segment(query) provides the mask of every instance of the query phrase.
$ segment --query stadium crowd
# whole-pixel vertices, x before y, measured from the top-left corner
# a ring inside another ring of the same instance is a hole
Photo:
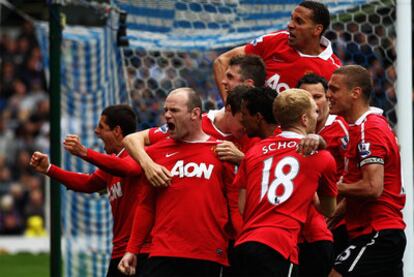
[[[32,152],[36,149],[42,149],[48,152],[49,142],[49,102],[40,50],[35,36],[34,27],[30,22],[26,22],[19,28],[13,28],[2,32],[0,39],[1,80],[0,85],[0,234],[5,235],[33,234],[33,228],[38,229],[43,235],[45,208],[45,179],[36,173],[28,165]]]

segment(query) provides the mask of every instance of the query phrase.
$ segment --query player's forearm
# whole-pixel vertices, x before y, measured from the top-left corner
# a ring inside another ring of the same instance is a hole
[[[345,184],[347,183],[338,183],[338,190],[339,194],[346,197],[363,198],[376,198],[380,196],[382,192],[382,190],[378,190],[378,188],[373,184],[367,181],[361,180],[360,181],[353,183]]]
[[[362,168],[362,178],[358,181],[354,183],[350,183],[346,184],[341,182],[338,183],[338,192],[342,195],[346,197],[367,198],[377,198],[381,195],[383,191],[384,171],[384,167],[382,164],[373,163],[369,164],[365,164]]]
[[[141,168],[135,161],[128,157],[122,158],[116,156],[104,154],[95,151],[91,149],[87,149],[87,155],[83,159],[93,164],[109,174],[121,177],[131,176],[135,176],[141,174]]]
[[[336,197],[332,197],[328,196],[318,195],[319,200],[319,204],[316,207],[318,210],[320,212],[325,216],[329,217],[333,215],[335,211],[336,207]]]
[[[128,242],[127,248],[127,252],[130,252],[136,254],[140,253],[142,247],[146,242],[151,230],[154,223],[154,213],[152,209],[148,207],[140,205],[137,205],[134,218],[133,226],[132,226],[130,238]]]
[[[106,182],[102,180],[98,177],[94,175],[90,175],[86,174],[72,172],[64,170],[56,166],[52,165],[47,173],[48,176],[56,180],[64,185],[69,189],[79,192],[91,193],[100,191],[106,188]]]
[[[146,131],[143,131],[132,134],[129,135],[124,138],[123,143],[130,156],[144,168],[144,171],[147,167],[147,166],[153,163],[153,161],[146,152],[145,150],[145,146],[149,144],[148,133],[147,129]]]
[[[243,215],[245,207],[246,199],[246,189],[240,189],[239,192],[238,204],[239,208],[240,214]]]

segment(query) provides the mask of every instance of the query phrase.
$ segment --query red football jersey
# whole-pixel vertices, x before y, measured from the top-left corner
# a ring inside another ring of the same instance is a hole
[[[320,130],[319,134],[324,138],[327,144],[327,149],[335,159],[337,167],[337,174],[336,180],[338,181],[343,172],[345,155],[347,146],[349,140],[348,125],[341,116],[334,115],[329,115],[324,127]],[[323,240],[333,241],[332,233],[328,229],[324,216],[317,211],[313,206],[309,211],[308,217],[302,231],[303,239],[307,242],[313,242]],[[343,219],[337,226],[344,224]]]
[[[342,117],[335,115],[329,115],[324,127],[319,131],[319,135],[323,137],[327,144],[327,150],[332,154],[335,159],[337,167],[337,181],[341,177],[344,169],[345,156],[349,139],[348,125]]]
[[[77,191],[88,192],[98,192],[106,186],[113,216],[113,240],[112,259],[119,258],[125,254],[128,241],[131,231],[135,208],[136,199],[140,197],[142,187],[138,183],[138,178],[141,173],[141,169],[132,159],[126,151],[122,150],[117,156],[104,154],[88,149],[88,156],[86,159],[99,167],[102,165],[106,171],[103,171],[101,167],[91,175],[82,174],[66,171],[54,166],[52,166],[48,175],[56,179],[64,184],[70,189]],[[148,248],[144,247],[142,253],[148,252]],[[112,174],[116,174],[123,177],[118,177]],[[91,180],[97,180],[92,182]]]
[[[205,133],[216,138],[220,140],[225,140],[233,142],[242,152],[246,152],[257,142],[261,139],[254,137],[256,138],[250,138],[246,135],[238,139],[231,134],[222,132],[214,123],[216,115],[219,110],[211,110],[207,113],[202,113],[202,128]],[[153,128],[149,129],[149,139],[152,144],[168,136],[168,128],[166,124],[158,128]]]
[[[260,242],[274,249],[291,262],[298,263],[297,243],[302,224],[306,221],[307,213],[315,192],[332,197],[336,197],[337,191],[335,176],[336,172],[335,160],[328,151],[323,150],[306,157],[296,152],[301,136],[292,132],[283,132],[278,136],[265,139],[253,146],[242,162],[234,182],[242,188],[246,188],[246,202],[243,216],[244,225],[236,245],[251,241]]]
[[[228,233],[226,228],[229,222],[227,201],[225,195],[226,190],[231,187],[234,176],[234,167],[227,163],[220,162],[214,151],[217,142],[216,138],[205,142],[177,142],[169,137],[147,148],[147,152],[154,161],[166,167],[173,175],[171,185],[167,188],[156,189],[155,198],[155,214],[154,225],[151,233],[152,239],[152,245],[150,249],[150,256],[178,257],[213,261],[224,265],[228,265],[227,254]]]
[[[328,229],[325,218],[316,208],[313,204],[311,204],[308,211],[307,218],[302,230],[301,235],[299,242],[305,241],[306,242],[311,243],[324,240],[325,241],[333,241],[333,236],[330,230]]]
[[[291,88],[295,88],[299,80],[305,75],[309,73],[314,73],[329,80],[332,74],[341,64],[340,60],[333,53],[330,41],[324,37],[321,38],[320,44],[325,47],[324,51],[317,56],[306,55],[296,50],[287,44],[289,35],[287,31],[279,31],[274,33],[266,34],[245,45],[245,53],[258,55],[262,58],[266,66],[266,84],[278,92]]]
[[[358,119],[355,123],[349,126],[350,140],[346,157],[346,164],[344,172],[344,184],[353,183],[362,179],[362,167],[368,164],[376,163],[384,165],[384,187],[382,193],[378,199],[347,198],[345,219],[348,232],[350,237],[353,238],[376,231],[387,229],[405,229],[405,224],[403,220],[401,211],[405,204],[405,193],[402,185],[401,168],[401,162],[398,145],[395,136],[386,119],[382,116],[369,111]]]

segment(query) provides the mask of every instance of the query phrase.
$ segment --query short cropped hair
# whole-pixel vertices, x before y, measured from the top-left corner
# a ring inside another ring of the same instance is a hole
[[[295,126],[299,123],[301,116],[309,111],[312,107],[312,97],[310,93],[305,90],[299,89],[289,89],[280,93],[275,99],[273,103],[273,112],[274,116],[280,125],[282,129],[284,129]]]
[[[195,108],[200,108],[200,112],[202,109],[202,102],[201,98],[197,92],[193,89],[188,87],[181,87],[183,88],[178,88],[171,91],[170,92],[169,94],[175,93],[179,91],[184,91],[188,98],[187,101],[187,107],[188,111],[192,111]]]
[[[313,22],[317,24],[321,24],[323,27],[322,34],[321,32],[322,35],[329,26],[330,22],[330,14],[328,8],[323,4],[319,2],[307,0],[300,3],[299,6],[301,6],[311,10],[313,15],[312,18]]]
[[[195,108],[199,108],[201,112],[202,108],[202,100],[200,96],[196,91],[191,88],[184,88],[187,92],[188,90],[188,101],[187,106],[189,111],[193,110]]]
[[[241,105],[242,99],[245,93],[251,89],[251,87],[246,85],[237,85],[228,96],[226,100],[226,106],[229,105],[233,116],[237,113],[241,111]]]
[[[135,132],[137,125],[137,118],[135,113],[132,108],[128,105],[122,104],[112,105],[107,107],[102,111],[101,115],[106,117],[106,122],[112,131],[116,126],[120,126],[123,136],[127,136],[127,135]]]
[[[362,91],[362,95],[367,102],[369,102],[371,96],[372,86],[372,81],[370,73],[367,69],[359,65],[348,65],[337,68],[332,74],[340,74],[346,76],[346,84],[348,91],[356,87],[360,87]]]
[[[266,72],[265,65],[263,61],[259,56],[255,55],[236,55],[231,58],[229,62],[229,66],[236,66],[236,65],[240,66],[240,73],[243,81],[248,79],[252,79],[254,83],[254,86],[259,87],[264,86],[266,78]]]
[[[254,87],[256,88],[251,88],[244,94],[242,99],[246,103],[246,107],[251,115],[256,115],[254,114],[260,113],[268,124],[275,124],[277,123],[273,114],[272,108],[274,100],[278,95],[276,91],[268,87],[264,87],[260,88]]]
[[[325,92],[327,91],[328,87],[328,83],[326,79],[325,78],[313,73],[311,73],[304,75],[298,82],[296,87],[299,88],[300,88],[301,85],[306,84],[318,84],[320,83],[323,87]]]

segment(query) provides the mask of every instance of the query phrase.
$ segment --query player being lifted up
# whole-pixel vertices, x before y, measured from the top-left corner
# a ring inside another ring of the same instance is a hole
[[[214,71],[216,83],[224,100],[226,97],[225,87],[220,82],[223,78],[231,58],[237,55],[254,54],[260,56],[263,60],[266,66],[266,85],[274,89],[279,92],[289,88],[294,88],[301,77],[307,73],[312,72],[329,79],[332,73],[341,63],[333,53],[330,41],[322,35],[328,27],[330,22],[330,15],[326,6],[321,3],[314,1],[303,1],[293,10],[290,21],[287,26],[288,31],[280,31],[264,35],[243,46],[235,48],[219,56],[214,63]]]
[[[275,100],[273,106],[274,115],[282,129],[282,133],[274,137],[270,137],[259,142],[249,150],[241,164],[234,183],[245,191],[245,197],[241,192],[240,207],[243,212],[244,225],[241,233],[236,243],[236,266],[242,276],[288,276],[292,269],[292,263],[298,264],[298,255],[296,246],[301,226],[305,222],[308,209],[313,200],[316,190],[320,200],[320,209],[324,214],[329,215],[334,211],[336,200],[336,182],[335,178],[336,168],[334,159],[325,149],[306,156],[296,152],[301,140],[306,134],[314,132],[317,118],[317,107],[309,93],[303,90],[291,89],[280,94]]]

